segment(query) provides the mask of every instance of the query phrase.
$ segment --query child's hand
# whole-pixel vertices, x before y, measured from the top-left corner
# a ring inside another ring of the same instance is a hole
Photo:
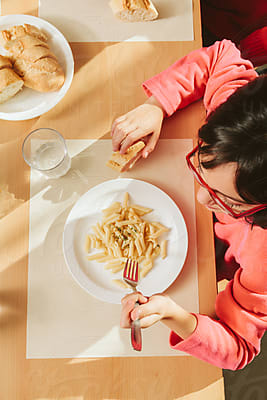
[[[142,156],[145,158],[153,151],[159,138],[164,114],[164,110],[157,101],[157,100],[152,97],[143,104],[115,120],[112,125],[111,131],[113,151],[119,151],[123,154],[131,145],[141,139],[145,138],[146,145],[142,152]]]
[[[172,310],[177,306],[168,296],[162,295],[154,295],[149,298],[144,297],[140,292],[136,292],[125,296],[122,300],[122,305],[121,322],[120,324],[122,328],[129,328],[132,320],[140,319],[140,323],[142,328],[146,328],[163,319],[171,316]],[[138,300],[141,306],[134,307],[137,300]]]
[[[122,307],[120,325],[123,328],[129,328],[133,320],[139,319],[141,328],[147,328],[160,321],[174,331],[181,337],[184,339],[191,335],[197,326],[197,320],[195,316],[185,310],[177,304],[168,296],[159,294],[154,295],[149,298],[144,297],[139,291],[125,296],[122,300]],[[140,305],[135,308],[135,303],[138,299]]]
[[[133,318],[131,314],[134,309],[136,301],[139,301],[140,304],[145,304],[148,300],[149,299],[145,297],[139,292],[134,292],[124,297],[121,302],[122,303],[122,307],[120,325],[123,328],[130,328]]]

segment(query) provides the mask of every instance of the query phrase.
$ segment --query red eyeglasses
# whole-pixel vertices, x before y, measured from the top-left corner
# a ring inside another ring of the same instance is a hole
[[[227,213],[233,217],[236,218],[240,218],[248,216],[266,208],[267,208],[267,204],[258,205],[252,208],[242,212],[238,213],[232,210],[216,193],[213,189],[211,189],[198,172],[191,160],[194,155],[198,152],[200,147],[201,147],[202,141],[200,141],[196,147],[189,153],[186,156],[186,160],[189,168],[193,173],[195,178],[201,186],[205,188],[209,193],[214,202],[222,209]]]

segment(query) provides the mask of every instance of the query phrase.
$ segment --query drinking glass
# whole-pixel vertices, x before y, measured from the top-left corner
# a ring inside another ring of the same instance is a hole
[[[29,166],[43,174],[47,179],[55,179],[64,175],[69,171],[71,164],[71,160],[68,153],[65,140],[60,133],[53,129],[47,128],[39,128],[28,134],[23,143],[22,150],[24,159]]]

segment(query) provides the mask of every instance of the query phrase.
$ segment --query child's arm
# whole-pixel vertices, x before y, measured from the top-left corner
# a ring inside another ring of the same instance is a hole
[[[267,327],[266,310],[265,302],[266,300],[266,295],[251,293],[250,297],[259,298],[257,307],[259,307],[258,312],[245,309],[240,304],[235,301],[232,294],[234,285],[242,287],[238,282],[238,273],[235,278],[236,283],[230,282],[227,290],[222,293],[220,308],[225,314],[230,313],[232,322],[235,329],[232,329],[227,323],[222,320],[216,320],[208,316],[200,314],[192,314],[183,309],[167,296],[163,295],[155,295],[147,298],[138,292],[125,296],[122,302],[121,322],[120,324],[122,328],[129,328],[131,321],[140,318],[140,323],[142,328],[147,328],[160,321],[171,329],[170,340],[170,346],[176,350],[182,351],[221,368],[235,370],[244,368],[260,352],[260,341]],[[242,326],[242,335],[237,333],[238,325]],[[134,307],[136,300],[139,300],[140,306]],[[251,302],[250,308],[253,308],[253,303]],[[240,291],[244,291],[243,287]]]
[[[153,96],[144,105],[140,106],[121,117],[115,120],[112,129],[112,135],[113,149],[125,152],[129,146],[137,140],[152,134],[143,152],[144,157],[154,149],[160,134],[163,116],[162,112],[169,116],[177,110],[185,107],[189,104],[203,97],[204,104],[208,113],[214,110],[230,96],[239,87],[254,79],[257,75],[250,61],[242,59],[239,51],[231,41],[224,40],[209,47],[196,50],[179,60],[163,72],[146,81],[143,86],[148,96]]]
[[[257,77],[257,75],[251,62],[241,58],[240,52],[232,42],[228,40],[218,41],[211,46],[193,51],[173,64],[169,68],[148,80],[144,82],[143,86],[148,96],[153,95],[161,104],[168,115],[172,115],[177,110],[185,107],[189,104],[203,97],[204,104],[208,113],[212,112],[240,87]]]

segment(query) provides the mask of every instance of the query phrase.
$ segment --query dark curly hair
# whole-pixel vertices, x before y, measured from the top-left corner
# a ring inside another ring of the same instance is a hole
[[[199,154],[211,156],[208,161],[202,162],[202,166],[207,169],[212,168],[227,163],[233,162],[237,163],[236,178],[235,183],[237,191],[242,199],[249,204],[267,204],[267,75],[263,75],[236,90],[237,91],[233,94],[208,117],[206,123],[199,129],[199,137],[205,144],[199,149]],[[247,217],[248,222],[263,228],[267,228],[267,208]]]

